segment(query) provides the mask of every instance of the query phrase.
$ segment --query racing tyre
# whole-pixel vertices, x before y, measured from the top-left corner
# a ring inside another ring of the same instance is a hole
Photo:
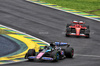
[[[60,55],[58,51],[56,50],[52,52],[51,57],[54,59],[53,62],[57,62],[60,58]]]
[[[67,28],[66,31],[66,37],[67,37],[71,36],[67,34],[70,34],[71,30],[71,28]]]
[[[71,24],[67,24],[66,27],[66,28],[70,26],[71,26]]]
[[[89,27],[90,26],[86,25],[87,29],[89,29]]]
[[[65,56],[68,58],[73,58],[74,53],[74,49],[71,47],[67,47],[65,50]]]
[[[67,27],[66,30],[66,32],[70,33],[71,32],[71,28]]]
[[[84,25],[83,23],[83,27],[87,27],[87,29],[89,29],[89,25]]]
[[[90,38],[90,35],[88,34],[87,33],[85,38]]]
[[[35,49],[29,49],[28,52],[28,56],[35,56]]]
[[[27,58],[30,56],[35,56],[35,49],[29,49],[27,54]],[[32,61],[34,59],[29,59],[27,60]]]
[[[66,37],[70,37],[71,36],[66,33]]]
[[[86,30],[85,31],[86,38],[90,38],[90,34],[89,36],[90,30],[88,29]]]
[[[28,59],[28,54],[26,52],[25,59]]]

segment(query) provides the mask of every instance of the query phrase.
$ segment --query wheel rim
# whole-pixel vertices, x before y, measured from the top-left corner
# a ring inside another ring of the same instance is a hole
[[[59,60],[59,55],[58,52],[56,58],[57,56],[57,60]]]
[[[74,50],[72,50],[72,57],[74,54]]]

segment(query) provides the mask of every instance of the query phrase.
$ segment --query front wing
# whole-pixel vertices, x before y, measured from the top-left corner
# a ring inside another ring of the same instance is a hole
[[[42,60],[52,60],[50,61],[55,60],[53,58],[49,57],[43,57],[39,59]],[[36,59],[39,60],[35,57],[37,56],[29,56],[28,59]]]
[[[67,35],[79,36],[86,36],[88,35],[82,34],[76,35],[75,33],[71,33]]]

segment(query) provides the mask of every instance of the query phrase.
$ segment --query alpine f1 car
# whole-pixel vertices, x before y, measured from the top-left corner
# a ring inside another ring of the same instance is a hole
[[[63,59],[67,57],[68,58],[73,58],[74,53],[74,49],[71,47],[70,46],[68,43],[60,42],[54,42],[49,44],[51,45],[49,46],[45,46],[44,49],[41,50],[41,48],[38,54],[35,52],[35,49],[29,49],[25,56],[25,59],[28,59],[29,61],[32,60],[46,60],[53,61],[57,61],[61,59]]]
[[[89,26],[84,24],[86,23],[82,21],[77,22],[79,21],[73,21],[71,24],[67,24],[66,29],[66,36],[69,37],[70,35],[81,36],[86,36],[84,37],[89,38],[90,37],[90,33]]]

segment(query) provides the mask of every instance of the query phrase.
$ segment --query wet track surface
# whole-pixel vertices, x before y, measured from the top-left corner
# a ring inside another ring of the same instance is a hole
[[[99,66],[100,64],[100,34],[100,30],[99,25],[100,27],[100,22],[99,22],[92,20],[80,17],[66,13],[53,9],[45,7],[30,3],[26,2],[23,0],[0,0],[0,24],[2,24],[13,28],[21,31],[32,35],[36,37],[46,41],[49,42],[56,41],[69,42],[72,47],[74,47],[75,51],[75,55],[73,59],[68,59],[60,60],[60,61],[55,63],[51,62],[27,62],[29,61],[17,63],[5,65],[2,66],[34,66],[36,65],[39,66],[72,66]],[[73,20],[82,20],[86,22],[86,24],[89,24],[90,26],[91,34],[89,40],[88,38],[80,37],[65,37],[65,34],[66,24],[71,22]]]

